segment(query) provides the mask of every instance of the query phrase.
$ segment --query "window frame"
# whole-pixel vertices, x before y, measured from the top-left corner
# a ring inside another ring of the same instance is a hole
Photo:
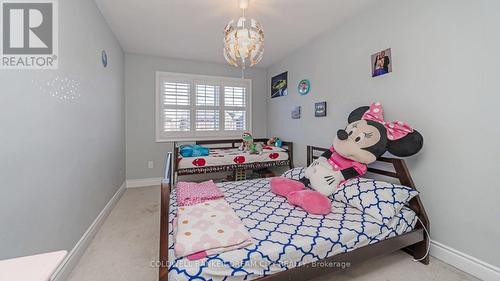
[[[218,76],[202,75],[160,71],[156,71],[155,74],[155,141],[158,143],[164,142],[185,141],[210,140],[220,140],[240,138],[244,131],[252,131],[252,80],[239,78]],[[190,82],[190,92],[189,97],[190,103],[189,107],[190,113],[190,132],[162,132],[162,128],[163,124],[162,120],[161,105],[162,94],[161,89],[161,82],[169,79],[176,80],[185,83]],[[204,82],[208,85],[212,84],[221,86],[219,100],[219,106],[196,106],[196,82]],[[196,131],[196,110],[210,110],[216,108],[219,110],[219,131]],[[246,124],[246,129],[241,131],[225,131],[225,110],[246,110],[245,120]],[[224,106],[225,86],[232,87],[246,87],[246,107]]]

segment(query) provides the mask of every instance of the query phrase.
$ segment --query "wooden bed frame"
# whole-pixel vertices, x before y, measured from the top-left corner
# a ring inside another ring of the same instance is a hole
[[[427,265],[429,262],[429,258],[427,250],[429,238],[423,227],[430,231],[430,224],[423,205],[419,197],[418,195],[409,201],[409,206],[417,215],[419,219],[413,231],[394,237],[344,253],[332,256],[316,262],[316,267],[311,263],[259,278],[253,280],[266,281],[287,281],[294,280],[301,281],[315,278],[330,273],[343,270],[343,268],[335,266],[317,266],[319,263],[325,265],[339,263],[347,263],[353,265],[371,258],[388,254],[401,249],[413,256],[416,259],[421,259],[420,262]],[[161,187],[161,217],[160,240],[160,258],[159,281],[168,281],[168,262],[169,204],[171,185],[172,183],[170,175],[169,156],[167,156],[166,175]],[[374,168],[367,168],[370,173],[381,175],[398,179],[402,185],[408,186],[416,189],[413,181],[404,160],[400,159],[380,157],[378,161],[392,164],[395,172]],[[308,165],[327,149],[313,146],[307,146],[307,161]]]
[[[283,148],[287,149],[288,155],[288,160],[269,161],[240,164],[235,164],[214,166],[200,167],[180,169],[178,166],[178,161],[176,158],[179,154],[179,148],[178,143],[174,142],[174,150],[173,155],[174,157],[173,168],[174,184],[176,181],[178,176],[184,175],[201,174],[219,172],[225,172],[239,170],[243,169],[246,170],[258,169],[271,167],[286,166],[293,168],[293,143],[289,142],[283,141]],[[228,139],[226,140],[218,140],[196,141],[195,144],[202,145],[211,146],[218,145],[214,148],[237,148],[242,143],[242,139]],[[268,139],[264,138],[254,139],[254,142],[267,143]]]

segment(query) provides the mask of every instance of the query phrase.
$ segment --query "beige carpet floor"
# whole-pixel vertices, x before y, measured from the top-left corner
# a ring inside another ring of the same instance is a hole
[[[159,243],[159,210],[160,206],[159,187],[146,187],[127,190],[98,232],[67,281],[154,281],[158,280],[157,268],[151,267],[151,262],[157,260]],[[358,281],[420,281],[424,280],[443,281],[453,281],[478,280],[469,275],[432,257],[430,265],[426,266],[412,261],[411,257],[405,253],[399,251],[384,257],[367,261],[343,272],[315,279],[314,281],[343,281],[347,280]]]

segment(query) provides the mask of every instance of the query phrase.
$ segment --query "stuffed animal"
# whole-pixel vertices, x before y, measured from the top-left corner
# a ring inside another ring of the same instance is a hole
[[[245,151],[247,150],[247,146],[251,143],[253,143],[253,138],[249,132],[244,132],[242,135],[242,142],[240,146],[239,145],[239,150],[241,151]]]
[[[244,132],[242,136],[242,143],[238,149],[244,152],[248,152],[250,154],[259,154],[261,153],[263,149],[261,144],[259,143],[254,143],[252,135],[248,132]]]
[[[267,145],[270,146],[281,147],[282,145],[282,140],[277,137],[272,137],[267,141]]]
[[[305,175],[300,181],[306,186],[310,184],[311,188],[325,196],[333,194],[339,185],[349,179],[360,176],[366,173],[368,164],[374,162],[387,151],[398,157],[407,157],[416,154],[423,146],[423,136],[407,124],[401,121],[388,122],[384,121],[382,108],[380,103],[374,103],[370,106],[360,107],[351,112],[348,118],[348,124],[345,129],[338,130],[332,146],[309,166],[305,171]],[[296,204],[306,209],[307,197],[302,196],[303,200]]]

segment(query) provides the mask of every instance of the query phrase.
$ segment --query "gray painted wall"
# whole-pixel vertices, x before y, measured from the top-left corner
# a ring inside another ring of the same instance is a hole
[[[92,0],[59,0],[59,69],[34,71],[0,70],[0,103],[3,107],[0,111],[1,144],[0,149],[0,259],[62,249],[71,250],[76,243],[125,180],[125,145],[123,77],[124,57],[121,48]],[[57,77],[80,81],[79,98],[75,100],[61,100],[50,95],[50,87],[45,86],[48,81],[52,81]],[[101,49],[106,49],[109,61],[108,69],[101,66]]]
[[[296,142],[295,163],[305,164],[305,145],[310,144],[324,146],[330,145],[336,130],[344,126],[349,112],[357,106],[366,105],[373,101],[380,101],[384,104],[386,120],[403,119],[419,129],[426,139],[423,152],[408,161],[412,175],[422,193],[422,197],[431,219],[433,239],[499,267],[500,254],[492,249],[499,249],[500,225],[497,217],[500,212],[498,183],[500,127],[494,123],[500,120],[497,114],[500,101],[500,57],[498,53],[500,49],[499,17],[500,1],[490,0],[473,0],[409,1],[393,0],[385,1],[376,7],[354,18],[339,28],[328,32],[268,69],[268,85],[272,76],[288,70],[290,90],[287,97],[268,99],[268,135],[277,135]],[[391,47],[394,72],[383,77],[371,78],[370,54]],[[313,118],[313,102],[328,101],[328,116],[324,118]],[[296,89],[297,82],[304,78],[310,78],[313,91],[307,96],[298,96]],[[302,105],[302,120],[291,120],[290,112],[294,105]]]
[[[166,152],[173,150],[173,142],[156,143],[154,126],[155,122],[155,71],[161,71],[232,77],[241,77],[241,70],[228,65],[217,64],[186,60],[164,58],[133,54],[125,54],[125,82],[126,104],[126,145],[127,179],[138,179],[159,177],[163,176],[164,158]],[[253,133],[255,137],[265,137],[267,132],[266,81],[266,69],[252,68],[245,71],[245,78],[252,79],[252,109],[253,113],[252,120]],[[154,169],[148,169],[148,161],[154,161]]]

